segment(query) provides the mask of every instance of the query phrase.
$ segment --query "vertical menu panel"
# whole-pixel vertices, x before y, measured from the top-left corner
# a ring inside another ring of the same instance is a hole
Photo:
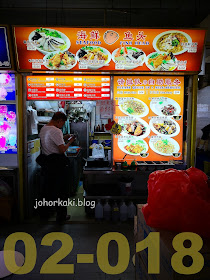
[[[114,77],[114,99],[116,102],[116,109],[114,119],[117,122],[123,127],[121,134],[114,136],[113,153],[113,157],[115,161],[119,161],[126,156],[125,160],[129,162],[133,160],[144,161],[156,161],[181,160],[183,156],[182,153],[183,131],[183,113],[184,91],[184,77],[166,76],[151,77],[137,76]]]

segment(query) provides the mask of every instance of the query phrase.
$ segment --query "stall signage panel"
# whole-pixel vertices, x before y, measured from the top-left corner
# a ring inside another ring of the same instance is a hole
[[[8,39],[6,27],[0,27],[0,69],[6,69],[11,68],[10,54],[9,51]]]
[[[20,70],[37,70],[70,71],[80,70],[91,71],[148,71],[200,71],[206,30],[181,29],[177,30],[163,29],[144,29],[140,28],[136,29],[115,28],[111,30],[104,28],[76,28],[48,27],[43,28],[39,27],[15,27],[14,32],[17,51],[17,59]]]
[[[114,116],[114,120],[123,127],[122,131],[120,135],[114,135],[113,148],[113,158],[115,162],[120,161],[124,158],[129,163],[134,160],[139,161],[157,161],[180,160],[183,158],[182,148],[183,136],[183,114],[184,92],[184,77],[166,76],[153,77],[137,76],[120,76],[114,78],[114,99],[116,103],[116,108]]]
[[[111,96],[110,89],[110,76],[27,76],[27,99],[30,100],[68,100],[72,99],[85,100],[109,100]]]
[[[0,101],[4,101],[5,100],[10,101],[14,101],[15,99],[15,93],[16,95],[15,86],[15,74],[7,74],[3,73],[1,74],[0,75]]]
[[[17,152],[17,133],[16,114],[16,105],[14,104],[0,104],[0,154],[16,154]]]

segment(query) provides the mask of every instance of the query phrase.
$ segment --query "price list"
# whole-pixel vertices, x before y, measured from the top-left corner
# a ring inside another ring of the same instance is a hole
[[[73,99],[82,100],[108,100],[111,98],[110,87],[110,76],[27,76],[27,100],[69,100]]]

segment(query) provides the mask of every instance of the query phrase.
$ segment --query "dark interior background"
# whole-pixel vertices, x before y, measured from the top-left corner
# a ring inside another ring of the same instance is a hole
[[[199,27],[199,24],[208,16],[210,9],[210,0],[145,0],[60,0],[0,0],[0,21],[2,24],[39,25],[57,25],[80,26],[105,26],[160,27],[183,27],[192,28]]]

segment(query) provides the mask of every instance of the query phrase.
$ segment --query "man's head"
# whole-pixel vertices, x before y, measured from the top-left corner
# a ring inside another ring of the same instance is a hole
[[[53,115],[52,120],[54,124],[57,128],[62,128],[64,124],[67,119],[66,115],[62,112],[57,112]]]

